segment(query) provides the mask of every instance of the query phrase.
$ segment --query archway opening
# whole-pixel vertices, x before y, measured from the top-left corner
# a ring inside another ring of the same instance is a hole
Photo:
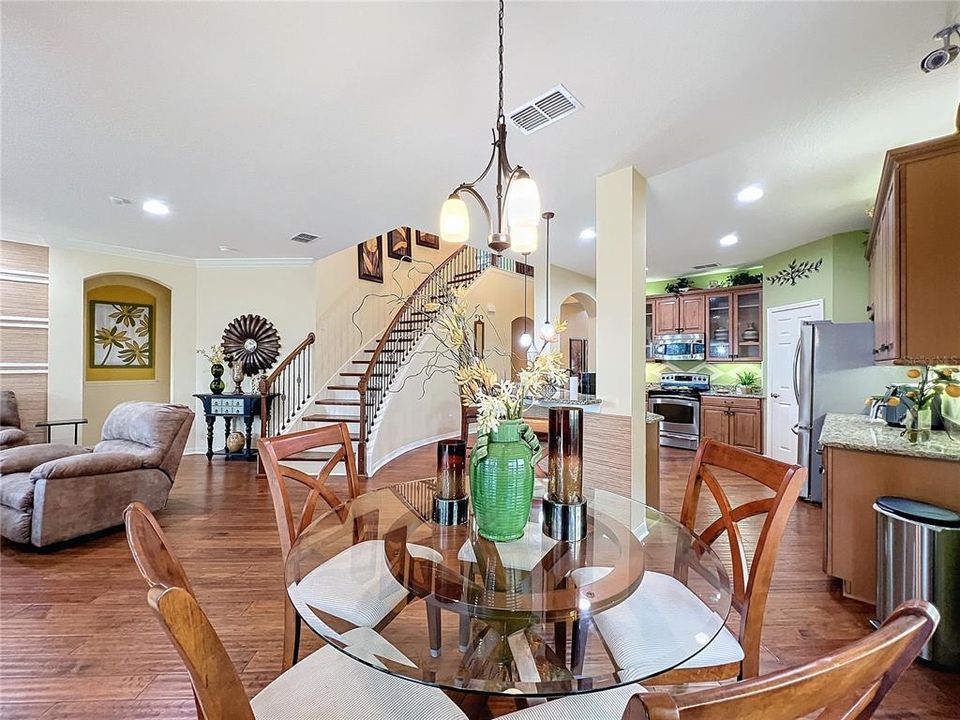
[[[567,296],[560,305],[560,320],[567,325],[561,340],[561,352],[564,363],[571,371],[578,374],[595,371],[596,363],[594,350],[596,346],[596,300],[581,291]]]
[[[171,398],[171,292],[169,288],[149,279],[133,275],[112,273],[89,277],[84,280],[84,375],[82,407],[89,424],[83,428],[84,442],[89,444],[100,439],[103,423],[111,410],[119,403],[129,400],[169,402]]]
[[[511,371],[512,379],[516,380],[519,372],[526,366],[529,346],[525,347],[521,342],[521,338],[524,333],[533,333],[533,320],[525,315],[514,319],[511,323]]]

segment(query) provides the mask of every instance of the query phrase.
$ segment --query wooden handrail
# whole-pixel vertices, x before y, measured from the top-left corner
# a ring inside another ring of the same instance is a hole
[[[357,385],[361,395],[361,415],[364,406],[363,397],[367,389],[367,385],[379,358],[391,334],[407,308],[409,300],[417,295],[433,277],[468,249],[468,245],[464,245],[449,256],[429,274],[425,278],[415,290],[407,298],[392,319],[383,333],[372,355],[367,368]],[[361,423],[361,436],[364,435],[363,423]]]
[[[294,358],[305,348],[315,342],[316,338],[315,333],[311,332],[287,355],[277,366],[260,384],[260,391],[261,395],[266,394],[273,383],[282,371],[292,363]]]

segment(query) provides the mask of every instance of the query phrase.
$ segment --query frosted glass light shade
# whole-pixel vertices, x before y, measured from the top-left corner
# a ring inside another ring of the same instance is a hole
[[[538,229],[536,225],[530,226],[510,227],[510,249],[520,254],[528,254],[536,251],[538,242]]]
[[[541,206],[539,193],[536,183],[524,172],[520,172],[511,183],[506,202],[507,208],[507,221],[512,233],[514,228],[523,227],[534,227],[539,224],[541,217]]]
[[[463,199],[456,195],[452,195],[444,201],[441,209],[440,224],[440,236],[444,241],[452,243],[465,243],[469,237],[470,225],[468,209]]]
[[[555,343],[559,338],[553,325],[551,322],[547,321],[543,325],[540,332],[541,338],[544,342],[551,343]]]
[[[532,343],[532,338],[530,334],[525,332],[519,337],[519,345],[523,348],[529,348]]]

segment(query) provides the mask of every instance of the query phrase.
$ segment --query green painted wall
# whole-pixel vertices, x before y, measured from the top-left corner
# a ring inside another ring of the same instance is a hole
[[[842,322],[865,321],[869,290],[869,269],[863,254],[866,231],[853,231],[826,237],[765,259],[763,265],[765,278],[764,289],[764,308],[770,308],[819,299],[824,301],[824,318]],[[791,261],[804,262],[815,262],[823,259],[819,271],[797,281],[794,285],[771,284],[769,278],[788,266]]]
[[[746,269],[727,270],[719,272],[697,275],[690,275],[684,276],[694,281],[696,289],[708,289],[711,280],[716,280],[723,283],[731,274],[745,270],[748,270],[754,274],[758,274],[761,270],[761,266],[757,265]],[[664,294],[668,283],[673,282],[676,278],[662,280],[653,280],[646,283],[646,296]]]

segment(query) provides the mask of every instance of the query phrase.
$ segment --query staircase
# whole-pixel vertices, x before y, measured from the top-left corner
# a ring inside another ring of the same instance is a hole
[[[429,303],[438,303],[441,307],[450,301],[452,288],[471,285],[487,268],[493,266],[512,270],[514,262],[485,250],[464,245],[437,267],[405,301],[379,338],[358,353],[316,400],[317,412],[300,418],[304,423],[322,425],[340,422],[347,423],[353,440],[360,475],[365,477],[367,469],[367,444],[393,380],[432,323],[438,311],[426,309]]]

